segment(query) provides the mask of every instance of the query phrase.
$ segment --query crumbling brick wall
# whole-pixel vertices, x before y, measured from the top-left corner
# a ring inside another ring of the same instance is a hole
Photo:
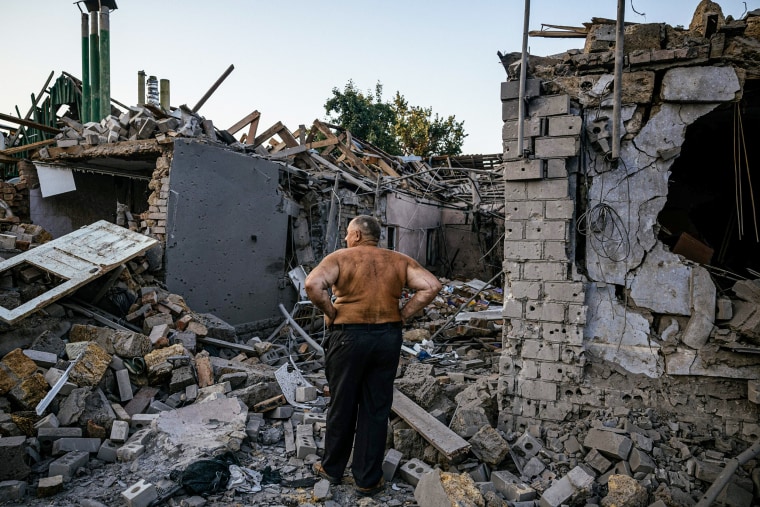
[[[148,198],[149,209],[140,215],[139,232],[158,239],[165,248],[166,240],[166,227],[169,192],[169,179],[173,154],[170,143],[163,145],[162,155],[156,159],[156,167],[152,174],[152,178],[148,187],[152,191]]]
[[[577,275],[572,258],[575,181],[580,129],[577,107],[566,94],[540,96],[539,80],[531,80],[528,92],[534,96],[528,104],[530,119],[525,122],[525,148],[534,155],[530,158],[521,158],[517,152],[517,82],[504,83],[502,88],[505,160],[504,164],[506,209],[505,215],[504,270],[506,275],[504,315],[509,321],[504,337],[504,351],[500,364],[500,422],[515,430],[537,420],[560,422],[578,408],[567,396],[580,388],[583,378],[584,356],[582,339],[585,317],[583,277]]]

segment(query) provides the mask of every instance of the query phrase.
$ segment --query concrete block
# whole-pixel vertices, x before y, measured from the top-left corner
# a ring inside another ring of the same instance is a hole
[[[552,300],[573,303],[584,303],[584,287],[582,282],[570,282],[548,281],[543,284],[543,292],[546,298]]]
[[[129,376],[129,371],[125,369],[115,371],[115,376],[117,383],[119,391],[120,399],[122,402],[131,400],[134,397]]]
[[[48,384],[53,387],[64,373],[64,371],[56,368],[49,368],[45,374],[44,377]],[[72,392],[77,386],[72,382],[66,381],[61,388],[58,395],[66,396]]]
[[[146,480],[142,479],[131,486],[126,490],[121,493],[121,497],[126,503],[128,507],[147,507],[152,502],[158,498],[158,494],[154,485],[145,481]]]
[[[309,424],[300,424],[296,426],[296,437],[295,441],[296,451],[296,458],[303,459],[308,455],[317,453],[317,447],[313,435],[313,425]],[[290,424],[289,422],[285,424]]]
[[[401,460],[403,456],[402,453],[395,449],[389,449],[385,456],[382,464],[383,476],[386,482],[391,482],[400,464]]]
[[[533,359],[556,362],[560,360],[560,349],[557,343],[547,343],[537,340],[526,340],[523,342],[522,357],[524,359]]]
[[[413,458],[401,466],[399,472],[402,478],[408,483],[413,486],[417,486],[421,478],[425,473],[430,472],[432,468],[424,462],[416,458]]]
[[[246,434],[251,441],[255,442],[258,440],[259,434],[261,428],[264,423],[263,420],[256,418],[252,418],[247,421],[245,430]]]
[[[528,201],[510,200],[505,201],[505,218],[508,220],[532,220],[538,218],[543,218],[544,209],[543,202],[539,200]]]
[[[534,456],[524,465],[522,471],[522,475],[524,478],[531,479],[538,476],[546,469],[546,465],[537,457],[539,456]]]
[[[575,136],[580,135],[582,126],[582,120],[581,116],[569,115],[567,116],[555,116],[548,119],[548,135],[552,137],[565,136]]]
[[[544,200],[566,198],[570,197],[568,183],[567,179],[560,178],[558,179],[548,179],[537,181],[532,181],[526,182],[527,200],[532,201],[538,199]]]
[[[656,464],[653,459],[640,449],[634,447],[631,451],[628,462],[631,470],[634,474],[640,472],[646,474],[653,472],[656,468]]]
[[[30,349],[26,349],[22,351],[24,354],[35,362],[35,364],[44,368],[48,368],[52,367],[56,365],[58,360],[58,356],[53,353]]]
[[[532,117],[541,116],[548,116],[567,115],[570,111],[570,95],[562,94],[560,95],[551,95],[532,98],[528,104],[528,115]]]
[[[291,406],[280,406],[266,413],[266,417],[272,419],[289,419],[293,414],[294,408]]]
[[[542,259],[542,252],[543,242],[539,241],[518,241],[508,240],[504,242],[504,256],[506,259],[517,260],[538,260]]]
[[[51,413],[44,417],[34,424],[34,428],[38,430],[41,428],[58,428],[60,424],[55,414]]]
[[[71,451],[54,461],[49,465],[48,476],[51,477],[58,475],[62,476],[64,481],[67,481],[71,479],[79,468],[86,465],[89,460],[89,453],[84,451]]]
[[[159,414],[155,413],[151,414],[136,414],[132,415],[130,423],[130,428],[133,430],[139,430],[148,427],[158,418]]]
[[[167,412],[173,410],[173,408],[165,403],[157,400],[153,400],[147,410],[147,414],[151,415],[154,414],[159,414],[162,412]]]
[[[567,160],[563,158],[555,158],[546,160],[546,177],[554,179],[557,178],[567,178],[568,176]]]
[[[545,161],[538,159],[530,159],[525,158],[521,159],[509,161],[503,163],[504,177],[506,181],[513,181],[526,180],[541,179],[545,177]]]
[[[730,482],[719,494],[716,500],[716,505],[734,506],[741,507],[749,507],[753,505],[753,493],[741,487],[734,482]]]
[[[145,444],[150,441],[153,437],[154,433],[152,427],[146,427],[141,429],[140,429],[131,435],[127,441],[127,443],[132,443]]]
[[[63,477],[59,475],[51,477],[43,477],[39,479],[36,492],[38,498],[43,498],[52,496],[60,492],[63,488]]]
[[[314,485],[313,490],[313,498],[318,502],[323,502],[331,497],[332,495],[330,491],[330,482],[326,479],[321,479]]]
[[[55,456],[59,456],[74,451],[79,451],[91,453],[97,453],[101,444],[101,439],[97,438],[75,438],[65,437],[57,439],[53,442],[52,453]]]
[[[30,469],[25,462],[26,454],[25,448],[26,436],[11,436],[0,438],[0,480],[23,480],[29,475]]]
[[[110,463],[113,463],[117,461],[117,451],[118,447],[112,442],[107,439],[102,442],[100,449],[98,451],[97,458],[102,461]]]
[[[53,442],[61,438],[77,438],[82,436],[82,428],[76,427],[40,427],[37,432],[37,438],[43,452],[52,453]]]
[[[509,290],[513,298],[521,300],[528,299],[534,300],[539,299],[541,285],[539,282],[525,281],[512,281]]]
[[[576,136],[564,136],[562,137],[540,137],[535,139],[534,143],[535,157],[545,159],[553,159],[577,156],[580,146],[580,139]]]
[[[529,433],[525,432],[518,438],[512,446],[512,450],[520,457],[527,460],[537,455],[543,447],[543,444]]]
[[[566,305],[562,303],[558,303],[546,301],[528,301],[526,305],[526,310],[525,317],[527,320],[553,322],[565,322],[565,311]]]
[[[501,101],[506,100],[517,99],[519,96],[519,88],[520,80],[516,80],[512,81],[501,82]],[[524,97],[528,98],[540,96],[540,89],[541,79],[525,79],[525,90]]]
[[[717,298],[716,303],[716,313],[715,320],[730,320],[733,316],[733,308],[732,303],[730,298],[723,296]]]
[[[689,67],[669,69],[664,75],[661,94],[663,99],[670,102],[724,102],[733,100],[740,89],[740,84],[735,70],[731,67]]]
[[[508,501],[515,502],[530,501],[535,498],[536,492],[512,473],[508,471],[493,471],[491,474],[491,480],[496,488]]]
[[[523,126],[524,130],[524,140],[543,135],[544,120],[538,117],[525,119]],[[502,130],[502,140],[507,141],[518,140],[518,130],[519,128],[517,120],[509,120],[504,122]]]
[[[484,425],[470,438],[469,442],[472,447],[472,452],[482,461],[493,466],[497,465],[503,461],[509,452],[510,448],[508,444],[494,428],[489,425]]]
[[[125,462],[132,461],[141,455],[145,452],[145,446],[138,443],[134,442],[132,443],[128,443],[124,445],[117,450],[117,457],[118,461]]]
[[[126,441],[129,437],[130,427],[129,423],[125,421],[115,421],[112,423],[112,427],[110,436],[110,440],[116,443],[122,443]]]
[[[518,388],[521,396],[530,400],[535,400],[556,401],[558,394],[558,385],[554,383],[546,382],[539,380],[526,380],[528,379],[519,381],[519,386]]]
[[[523,269],[523,280],[547,281],[552,280],[565,280],[568,267],[566,262],[546,261],[531,261],[524,262]]]
[[[525,238],[529,240],[562,240],[566,241],[568,238],[568,222],[564,220],[533,220],[525,224]]]
[[[7,503],[19,502],[23,499],[26,493],[26,482],[17,480],[0,481],[0,503],[9,504]]]
[[[440,471],[436,469],[425,473],[420,477],[414,492],[414,497],[420,507],[436,507],[446,505],[452,505],[453,503],[444,489],[441,482]]]
[[[612,463],[608,460],[600,453],[595,449],[593,449],[587,453],[584,459],[585,463],[601,474],[606,472],[612,467]]]
[[[296,398],[296,402],[302,403],[316,400],[317,396],[317,391],[316,387],[312,386],[300,386],[296,388],[295,396]]]
[[[626,460],[630,452],[632,445],[631,439],[623,435],[598,429],[591,429],[584,440],[583,445],[589,449],[596,449],[606,457],[618,460]]]

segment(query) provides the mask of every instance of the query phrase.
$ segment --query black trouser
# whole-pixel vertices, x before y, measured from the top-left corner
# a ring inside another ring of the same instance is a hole
[[[388,420],[393,400],[393,384],[398,366],[402,336],[400,323],[383,324],[347,324],[334,326],[329,335],[325,371],[331,395],[331,403],[327,417],[324,458],[322,463],[326,473],[333,477],[342,477],[353,447],[352,473],[358,487],[371,487],[377,484],[382,476],[382,463],[384,455]]]

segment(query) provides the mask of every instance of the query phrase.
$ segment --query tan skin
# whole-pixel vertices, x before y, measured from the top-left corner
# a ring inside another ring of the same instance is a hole
[[[347,228],[346,242],[347,248],[336,251],[326,257],[306,278],[305,287],[308,297],[324,314],[327,325],[349,323],[379,323],[399,321],[405,322],[431,302],[441,289],[441,284],[435,276],[410,257],[377,247],[377,239],[365,235],[352,221]],[[398,303],[403,286],[416,292],[399,312]],[[331,287],[336,297],[335,306],[328,291]]]

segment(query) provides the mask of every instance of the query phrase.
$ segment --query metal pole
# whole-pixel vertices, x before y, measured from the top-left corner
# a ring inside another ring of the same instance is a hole
[[[100,101],[100,70],[98,16],[97,10],[90,13],[90,61],[91,105],[91,114],[90,121],[99,122],[101,118]]]
[[[145,71],[141,70],[138,73],[138,100],[137,105],[145,105],[145,95],[146,75]]]
[[[234,69],[234,65],[231,64],[212,86],[193,108],[191,112],[197,113],[202,106]]]
[[[622,77],[624,53],[624,29],[625,7],[625,0],[618,0],[616,35],[615,58],[613,89],[613,131],[612,160],[617,161],[619,157],[620,147],[621,101],[622,101]]]
[[[530,0],[525,0],[524,22],[523,29],[522,50],[519,87],[518,102],[518,156],[522,158],[524,151],[524,130],[525,106],[525,91],[527,72],[527,55],[528,33],[530,10]]]
[[[82,96],[80,120],[83,124],[90,121],[91,105],[90,88],[89,65],[89,19],[87,13],[81,12],[82,55]]]
[[[99,17],[100,23],[100,94],[101,110],[100,117],[103,118],[111,114],[110,87],[110,20],[108,7],[102,6]]]

